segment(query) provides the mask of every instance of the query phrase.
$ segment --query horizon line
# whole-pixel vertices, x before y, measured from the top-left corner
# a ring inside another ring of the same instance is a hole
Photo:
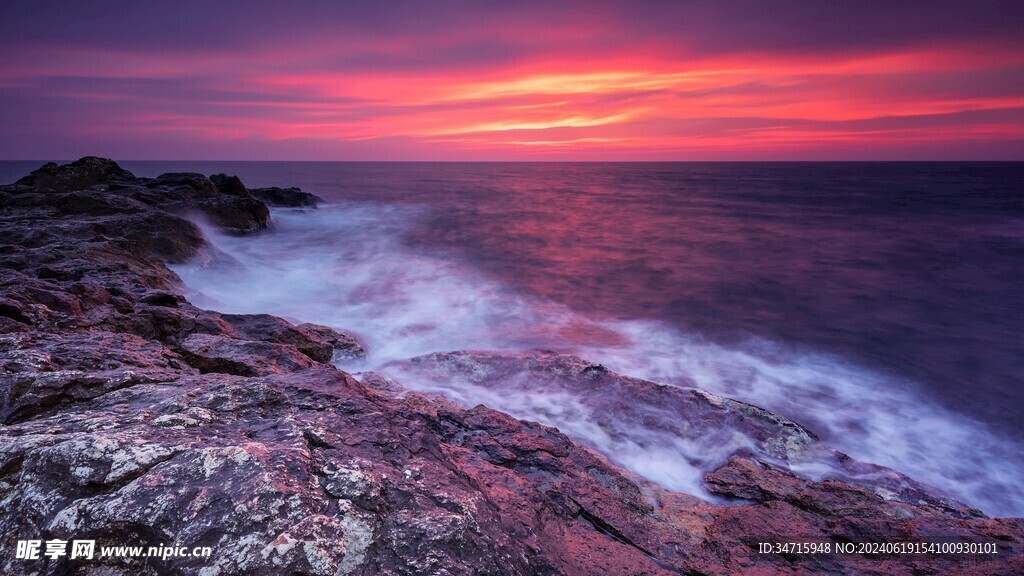
[[[412,163],[435,164],[534,164],[538,163],[555,164],[605,163],[628,164],[666,164],[759,163],[921,163],[962,163],[973,162],[996,163],[1023,163],[1024,159],[982,159],[974,158],[952,159],[810,159],[784,159],[688,160],[305,160],[271,159],[254,160],[250,159],[192,159],[188,158],[138,159],[118,159],[97,155],[87,155],[72,159],[22,159],[14,158],[0,159],[0,162],[74,162],[82,158],[90,156],[109,159],[116,162],[234,162],[257,163],[370,163],[393,164]]]

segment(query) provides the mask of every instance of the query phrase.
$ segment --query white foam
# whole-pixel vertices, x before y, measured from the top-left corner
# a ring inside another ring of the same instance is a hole
[[[467,349],[512,351],[540,347],[575,353],[625,374],[666,382],[694,386],[762,406],[805,424],[840,449],[860,459],[895,468],[996,515],[1024,515],[1024,461],[1020,447],[991,433],[984,425],[928,402],[915,384],[854,365],[839,358],[753,339],[735,347],[718,345],[653,321],[614,321],[584,317],[554,303],[524,297],[459,262],[411,249],[402,240],[426,212],[420,207],[338,203],[314,211],[274,210],[274,231],[247,237],[224,236],[207,229],[208,238],[245,267],[234,271],[196,265],[174,266],[187,285],[198,292],[189,296],[195,304],[233,313],[270,313],[297,321],[319,323],[354,332],[370,350],[366,364],[351,368],[379,369],[391,362],[433,352]],[[607,454],[620,464],[667,487],[702,495],[698,474],[732,444],[697,445],[673,438],[653,438],[643,430],[609,429],[607,423],[599,424],[569,395],[503,394],[453,381],[442,390],[459,403],[470,406],[483,403],[518,417],[547,423]],[[438,389],[435,382],[401,381],[404,386]],[[602,334],[596,341],[581,340],[578,334]]]
[[[643,417],[646,427],[639,427],[634,422],[623,419],[623,412],[602,413],[565,388],[564,382],[535,373],[508,374],[484,387],[458,374],[444,373],[436,375],[396,365],[388,370],[401,383],[411,382],[421,391],[441,393],[458,404],[468,407],[482,404],[519,418],[534,421],[557,428],[576,441],[601,452],[612,461],[668,489],[684,492],[724,503],[728,502],[708,492],[702,480],[702,474],[725,463],[729,456],[742,449],[757,451],[756,441],[739,432],[716,429],[688,430],[685,421],[676,414],[647,405]],[[620,401],[622,397],[614,397],[611,402]],[[592,400],[594,392],[587,394]]]
[[[649,323],[619,323],[618,328],[634,342],[642,342],[641,351],[633,346],[588,348],[580,353],[599,358],[609,368],[636,376],[664,382],[690,385],[757,405],[791,418],[816,432],[824,441],[861,460],[891,467],[994,515],[1024,515],[1024,490],[1019,479],[1024,477],[1024,454],[1020,446],[993,433],[987,426],[935,404],[915,383],[854,365],[834,356],[786,347],[754,338],[734,347],[724,347]],[[799,470],[812,476],[822,476],[827,470],[810,461]]]

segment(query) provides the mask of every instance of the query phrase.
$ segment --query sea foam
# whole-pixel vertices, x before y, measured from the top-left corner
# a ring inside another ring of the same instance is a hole
[[[299,322],[316,322],[352,332],[365,343],[369,356],[359,364],[343,365],[346,370],[387,370],[388,364],[428,353],[456,350],[520,351],[540,347],[576,354],[624,374],[676,385],[692,386],[762,406],[805,425],[835,447],[859,459],[891,467],[995,515],[1024,515],[1024,457],[1020,446],[991,432],[985,425],[932,403],[918,384],[816,351],[755,338],[725,346],[656,321],[590,318],[555,303],[519,294],[458,260],[405,244],[409,232],[429,213],[426,207],[339,202],[313,210],[273,210],[274,229],[259,235],[233,238],[205,228],[209,240],[237,261],[237,265],[180,265],[173,267],[192,291],[188,296],[195,304],[231,313],[270,313]],[[664,487],[706,497],[699,475],[737,447],[728,441],[698,445],[651,431],[602,425],[565,390],[545,394],[512,390],[499,392],[453,381],[438,382],[413,379],[400,380],[405,387],[443,392],[462,406],[485,404],[518,417],[551,425]],[[813,476],[829,472],[817,463],[807,462],[800,471]]]

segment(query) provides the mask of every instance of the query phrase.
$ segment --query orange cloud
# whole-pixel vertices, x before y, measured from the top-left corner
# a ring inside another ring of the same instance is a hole
[[[876,144],[931,147],[936,142],[1024,142],[1024,49],[1010,45],[960,41],[938,46],[912,45],[882,49],[816,52],[737,50],[705,54],[654,42],[621,43],[588,53],[577,47],[603,41],[599,28],[548,29],[535,35],[528,24],[518,20],[491,45],[485,29],[468,34],[477,49],[491,50],[488,57],[477,58],[464,45],[467,39],[434,34],[412,37],[357,35],[353,40],[322,35],[316,41],[269,44],[245,52],[223,46],[197,54],[186,51],[139,52],[103,47],[74,48],[53,44],[25,50],[33,57],[7,59],[0,89],[25,103],[24,126],[26,135],[52,124],[83,140],[130,135],[137,140],[224,142],[226,147],[266,143],[286,148],[295,142],[316,142],[318,151],[352,151],[352,143],[400,141],[421,153],[430,149],[510,160],[520,155],[585,158],[591,152],[632,157],[720,153],[722,157],[742,157],[744,150],[847,150],[862,154]],[[509,45],[519,50],[495,65]],[[33,100],[50,102],[50,108],[31,107]]]

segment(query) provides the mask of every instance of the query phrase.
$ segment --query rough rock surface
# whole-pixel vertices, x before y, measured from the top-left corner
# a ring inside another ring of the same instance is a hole
[[[312,323],[305,323],[297,326],[298,329],[329,344],[332,349],[330,361],[361,359],[365,357],[366,353],[361,344],[352,336],[335,330],[329,327]]]
[[[296,187],[286,188],[270,187],[268,188],[259,188],[250,190],[253,196],[261,200],[270,206],[287,207],[316,207],[318,203],[325,202],[322,198],[311,193],[305,192]]]
[[[233,198],[250,199],[230,183],[197,175],[167,175],[150,180],[136,178],[109,161],[87,158],[66,167],[49,165],[11,186],[0,187],[0,574],[158,575],[383,574],[1015,574],[1024,570],[1024,520],[987,518],[906,481],[926,499],[881,486],[836,479],[813,481],[789,471],[787,461],[817,443],[805,429],[757,408],[690,389],[672,389],[621,376],[579,359],[546,353],[511,356],[462,353],[418,359],[409,366],[451,378],[471,366],[483,386],[514,370],[589,390],[595,406],[613,418],[631,418],[613,390],[655,403],[714,430],[735,429],[753,439],[753,449],[738,452],[706,476],[708,490],[736,501],[728,506],[665,490],[625,471],[555,429],[479,406],[466,410],[435,396],[411,392],[380,376],[367,375],[362,382],[324,362],[338,350],[358,350],[352,338],[317,325],[295,326],[271,316],[222,314],[197,308],[183,298],[180,280],[163,263],[198,258],[222,258],[181,214]],[[757,542],[934,541],[996,543],[998,555],[845,555],[758,554]],[[16,542],[30,539],[95,539],[98,546],[209,546],[212,557],[16,560]]]
[[[65,165],[59,165],[53,162],[47,163],[27,176],[18,180],[15,184],[28,187],[42,191],[51,191],[64,192],[80,190],[101,184],[131,183],[135,181],[134,175],[123,169],[112,160],[89,156]]]
[[[94,157],[85,157],[75,162],[60,166],[50,162],[4,189],[9,192],[29,191],[34,192],[88,192],[105,191],[118,196],[125,196],[171,213],[189,215],[201,215],[213,225],[235,232],[249,232],[265,228],[270,224],[269,211],[265,204],[250,194],[237,178],[223,175],[214,175],[215,181],[197,173],[167,173],[154,178],[138,178],[112,161]],[[86,207],[82,212],[91,214]]]
[[[445,391],[452,382],[496,391],[495,402],[501,402],[503,397],[553,397],[559,399],[555,412],[563,414],[571,401],[571,425],[583,427],[598,439],[615,438],[623,449],[635,447],[660,447],[691,460],[694,468],[711,469],[738,455],[784,466],[813,463],[817,469],[828,468],[831,477],[884,494],[887,499],[928,506],[970,518],[981,513],[894,470],[856,460],[818,441],[813,432],[794,422],[759,407],[694,388],[663,385],[618,374],[602,366],[571,355],[542,350],[520,354],[463,351],[432,354],[393,364],[387,370],[401,381],[431,382],[430,390]],[[544,414],[544,404],[532,406],[531,414]],[[588,439],[582,436],[577,440],[586,444]],[[711,485],[710,492],[721,492]],[[567,420],[553,416],[552,421]]]
[[[230,177],[220,174],[207,178],[199,174],[190,173],[162,174],[154,180],[140,179],[157,194],[151,196],[153,204],[174,212],[188,214],[200,213],[214,225],[234,232],[249,232],[266,228],[270,222],[269,210],[266,205],[251,195],[237,177]],[[179,196],[173,199],[166,192],[174,190]]]

